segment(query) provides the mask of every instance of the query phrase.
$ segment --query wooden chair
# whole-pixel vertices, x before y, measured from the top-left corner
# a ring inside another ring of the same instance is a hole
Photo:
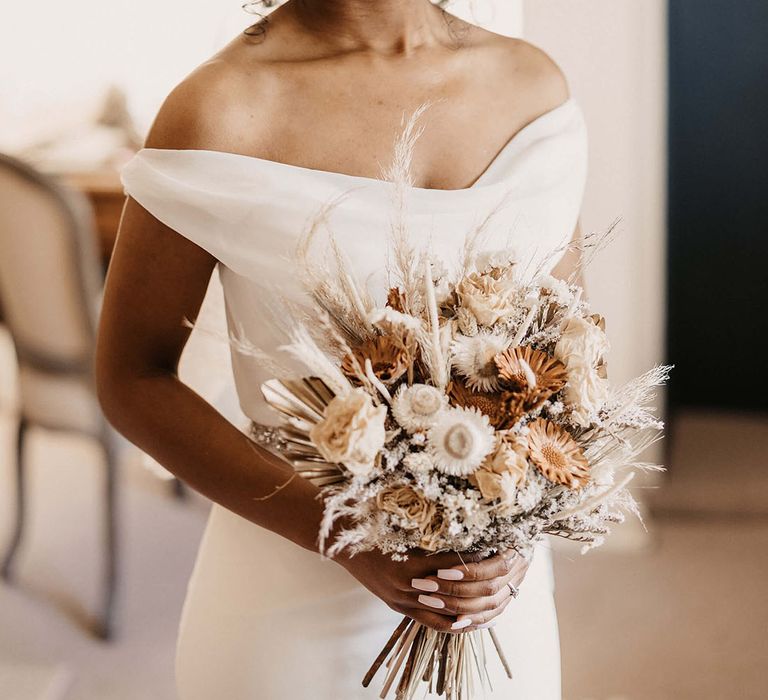
[[[9,546],[0,565],[0,575],[9,582],[24,532],[26,506],[24,456],[25,438],[30,427],[84,434],[100,442],[105,461],[103,489],[105,565],[100,607],[93,632],[103,639],[111,637],[118,564],[117,511],[117,465],[118,437],[105,419],[96,398],[93,361],[103,275],[89,204],[80,195],[61,188],[57,183],[18,160],[0,154],[0,294],[4,318],[13,339],[19,366],[19,417],[16,452],[16,516]]]

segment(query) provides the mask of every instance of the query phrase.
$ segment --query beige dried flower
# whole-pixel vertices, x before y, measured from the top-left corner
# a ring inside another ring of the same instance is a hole
[[[449,522],[444,516],[442,509],[436,509],[430,522],[420,530],[422,536],[419,543],[420,548],[426,551],[433,552],[443,548],[444,536],[448,528]]]
[[[346,394],[335,396],[325,409],[323,420],[313,426],[310,432],[310,438],[324,459],[332,463],[342,464],[355,475],[365,475],[371,471],[377,457],[385,442],[385,422],[387,410],[385,406],[374,406],[371,397],[360,387]]]
[[[478,325],[477,320],[470,310],[465,307],[459,307],[456,315],[458,328],[461,334],[470,337],[477,335],[478,331]]]
[[[590,422],[590,416],[598,411],[608,397],[608,384],[606,380],[605,357],[609,349],[609,343],[603,330],[604,322],[600,316],[587,319],[579,317],[570,318],[563,327],[562,334],[555,347],[555,355],[566,365],[568,380],[564,397],[566,402],[572,410],[572,418],[583,427],[587,427]]]
[[[563,363],[542,351],[534,349],[529,346],[518,346],[506,350],[497,355],[494,359],[500,377],[514,389],[529,391],[546,392],[550,395],[562,389],[567,379],[566,369]]]
[[[410,485],[405,484],[387,486],[381,490],[377,496],[377,508],[384,512],[390,513],[405,522],[405,526],[418,530],[423,533],[429,530],[437,510],[436,504],[425,497],[423,493]]]
[[[516,288],[513,280],[504,275],[499,275],[472,273],[459,280],[456,290],[461,306],[467,308],[475,317],[480,325],[492,326],[501,319],[511,314],[515,309],[515,298]]]
[[[545,419],[540,418],[528,425],[529,431],[527,437],[530,460],[550,482],[567,486],[571,488],[578,488],[585,484],[589,478],[590,468],[582,449],[564,429],[552,422]]]
[[[514,436],[509,438],[503,438],[499,440],[496,449],[470,478],[477,485],[483,497],[491,501],[498,500],[504,510],[511,510],[515,504],[516,489],[525,482],[528,471],[528,463],[527,459],[528,451],[527,440]]]

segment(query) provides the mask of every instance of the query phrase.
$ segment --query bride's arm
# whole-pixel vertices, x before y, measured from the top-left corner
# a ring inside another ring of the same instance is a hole
[[[162,223],[131,198],[124,210],[106,282],[97,345],[96,363],[97,387],[103,410],[116,429],[186,483],[231,510],[286,537],[306,549],[316,549],[317,527],[322,509],[315,486],[296,478],[275,497],[257,501],[288,480],[292,473],[290,466],[256,446],[192,389],[180,381],[177,372],[179,358],[191,332],[181,320],[197,318],[216,260],[210,253]],[[226,151],[236,125],[237,111],[232,95],[237,86],[229,84],[228,73],[219,65],[211,64],[198,69],[166,98],[147,139],[147,147],[166,149],[209,148]]]
[[[195,489],[256,523],[269,527],[309,550],[316,547],[317,526],[321,513],[316,488],[303,479],[295,479],[281,493],[281,497],[254,501],[287,481],[293,470],[264,450],[257,453],[249,439],[190,388],[180,381],[177,372],[179,358],[191,331],[182,325],[182,318],[196,318],[216,261],[210,254],[161,223],[131,199],[125,209],[105,289],[96,356],[97,389],[104,413],[118,431]]]

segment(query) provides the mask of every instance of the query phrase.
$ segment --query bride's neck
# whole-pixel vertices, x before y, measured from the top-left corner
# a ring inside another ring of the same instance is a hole
[[[304,27],[348,50],[368,50],[389,54],[407,54],[420,47],[437,43],[445,30],[441,11],[428,0],[295,0],[291,4],[296,17]]]

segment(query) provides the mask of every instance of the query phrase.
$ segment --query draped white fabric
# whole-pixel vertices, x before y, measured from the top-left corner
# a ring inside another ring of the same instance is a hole
[[[315,698],[319,700],[373,698],[377,692],[362,689],[359,680],[398,621],[397,615],[365,590],[343,569],[214,505],[188,591],[179,638],[177,671],[181,700]],[[376,179],[339,174],[215,151],[142,149],[125,167],[121,176],[127,193],[165,224],[211,253],[218,260],[229,329],[267,351],[273,351],[286,340],[276,296],[300,303],[306,300],[292,260],[298,239],[321,207],[336,199],[328,224],[359,279],[366,281],[373,295],[383,301],[387,288],[388,233],[392,207],[392,186]],[[473,186],[459,190],[409,189],[407,219],[413,243],[428,247],[450,267],[459,260],[467,232],[496,210],[480,245],[489,251],[512,247],[533,266],[570,238],[577,222],[587,170],[586,130],[580,107],[571,99],[525,126],[502,149]],[[547,700],[559,698],[559,653],[549,550],[541,545],[517,599],[497,626],[517,673],[514,681],[507,681],[498,665],[491,662],[495,697]],[[258,389],[269,374],[252,358],[232,350],[232,368],[241,409],[248,418],[263,422],[275,422]],[[322,238],[315,253],[324,255]]]

